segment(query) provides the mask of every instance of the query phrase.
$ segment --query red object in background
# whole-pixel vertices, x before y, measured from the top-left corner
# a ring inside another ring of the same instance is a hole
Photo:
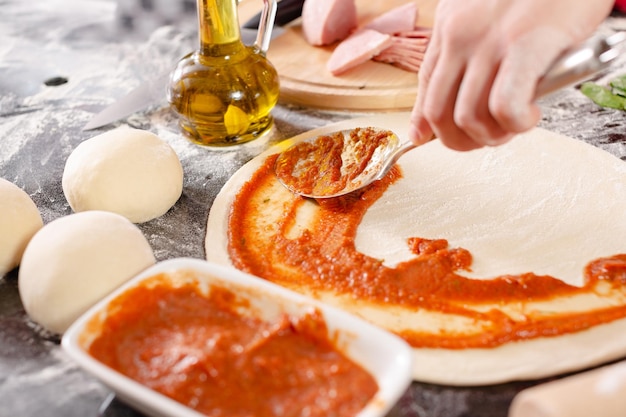
[[[626,12],[626,0],[616,0],[615,3],[615,9],[619,10],[621,12]]]

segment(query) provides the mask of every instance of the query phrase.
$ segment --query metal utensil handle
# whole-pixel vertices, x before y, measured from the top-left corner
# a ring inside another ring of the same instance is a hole
[[[619,56],[620,49],[616,47],[626,41],[626,32],[618,32],[607,37],[593,37],[588,40],[579,46],[567,51],[552,64],[538,84],[535,97],[539,98],[569,85],[579,82],[595,74],[608,66],[613,60]]]

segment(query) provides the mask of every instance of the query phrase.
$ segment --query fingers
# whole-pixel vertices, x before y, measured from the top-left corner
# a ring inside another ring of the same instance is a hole
[[[422,116],[420,111],[421,107],[415,106],[413,108],[411,115],[408,134],[410,140],[417,145],[421,145],[429,141],[434,137],[434,133],[430,127],[428,123]]]
[[[491,91],[488,105],[494,118],[503,129],[513,132],[523,132],[535,126],[539,120],[540,116],[539,108],[534,102],[536,98],[536,90],[538,82],[561,53],[574,41],[562,31],[558,31],[546,26],[542,26],[520,37],[508,48],[507,53],[503,58]]]
[[[420,145],[429,141],[432,137],[434,133],[429,123],[424,116],[422,111],[424,108],[424,99],[429,89],[431,75],[433,72],[439,53],[439,36],[436,30],[434,31],[418,75],[418,91],[415,103],[410,118],[409,133],[409,139],[416,144]]]
[[[445,51],[441,51],[441,30],[434,30],[432,37],[419,73],[418,92],[415,104],[412,111],[409,132],[409,137],[415,144],[422,144],[432,139],[433,136],[444,138],[446,145],[455,149],[466,150],[474,148],[472,144],[455,126],[453,117],[457,91],[462,78],[464,60],[447,55],[450,48]],[[446,69],[439,68],[442,62],[446,63]]]
[[[568,7],[570,0],[512,2],[507,0],[440,0],[436,13],[433,34],[419,74],[418,95],[411,116],[410,137],[416,144],[425,143],[434,133],[445,145],[458,150],[468,150],[486,146],[500,145],[508,141],[516,134],[534,127],[540,119],[539,109],[535,102],[535,92],[538,81],[561,51],[588,36],[610,9],[611,0],[599,0],[592,2],[577,0]]]
[[[506,142],[513,136],[511,132],[501,126],[499,122],[493,115],[489,105],[493,82],[500,68],[500,48],[497,42],[491,41],[486,41],[483,46],[475,51],[464,74],[459,90],[454,111],[454,122],[459,131],[463,132],[477,147],[498,145]]]
[[[418,95],[412,114],[410,136],[415,143],[423,143],[433,134],[441,139],[447,147],[458,150],[469,150],[496,143],[493,138],[503,141],[509,139],[511,135],[501,129],[488,110],[489,91],[494,77],[493,67],[497,64],[497,55],[492,52],[494,48],[488,45],[482,48],[484,57],[478,59],[472,45],[460,46],[465,40],[456,38],[442,46],[439,42],[439,32],[435,32],[420,72]]]
[[[458,95],[465,70],[465,60],[457,57],[449,57],[449,50],[444,50],[435,64],[433,74],[430,80],[423,100],[422,115],[428,122],[435,135],[447,146],[456,150],[470,150],[478,147],[472,138],[457,123],[455,116]],[[439,68],[445,64],[445,69]]]
[[[549,64],[548,56],[556,56],[557,52],[547,52],[543,48],[536,58],[528,56],[529,45],[521,43],[517,46],[507,45],[506,50],[500,46],[497,39],[484,39],[478,47],[462,49],[457,45],[439,45],[432,55],[427,54],[420,73],[418,95],[411,117],[410,139],[419,144],[424,143],[433,133],[447,146],[456,150],[465,151],[487,146],[496,146],[507,142],[517,133],[530,129],[539,121],[540,113],[534,102],[535,85],[541,74]]]

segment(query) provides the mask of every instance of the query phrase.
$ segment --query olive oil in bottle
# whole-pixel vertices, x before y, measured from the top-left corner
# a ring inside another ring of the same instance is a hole
[[[265,51],[258,46],[245,46],[241,40],[237,11],[236,0],[198,0],[198,5],[200,48],[181,59],[171,75],[168,96],[171,107],[179,115],[181,128],[187,137],[199,144],[211,146],[226,146],[248,142],[260,136],[272,126],[271,111],[278,101],[279,89],[278,73],[265,56]],[[271,30],[271,26],[265,26],[265,30]]]

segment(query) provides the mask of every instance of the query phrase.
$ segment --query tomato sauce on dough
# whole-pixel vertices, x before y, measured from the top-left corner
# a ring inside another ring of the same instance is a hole
[[[467,249],[450,247],[445,239],[429,240],[414,236],[406,243],[416,257],[392,267],[385,266],[382,260],[373,258],[355,250],[355,239],[357,228],[367,210],[401,174],[397,166],[383,179],[362,190],[340,197],[316,200],[316,212],[308,228],[296,236],[290,235],[298,213],[307,200],[275,187],[277,182],[273,169],[276,155],[271,155],[237,194],[232,204],[228,227],[228,249],[231,260],[237,268],[285,286],[314,296],[331,294],[342,299],[356,300],[381,311],[391,308],[410,313],[427,312],[434,316],[448,318],[439,321],[435,330],[423,327],[417,319],[401,329],[391,329],[415,347],[445,348],[452,349],[493,347],[511,342],[573,333],[626,317],[626,253],[590,261],[584,272],[585,282],[582,287],[572,286],[557,278],[530,273],[497,277],[493,279],[473,279],[462,276],[459,272],[471,269],[472,255]],[[607,301],[583,309],[551,308],[577,298]],[[276,224],[259,226],[259,221],[271,215]],[[281,199],[281,204],[271,205],[272,199]]]
[[[101,329],[100,335],[90,344],[89,353],[101,362],[135,380],[181,403],[209,416],[355,416],[379,390],[376,381],[370,374],[339,351],[329,336],[326,324],[320,312],[315,310],[300,317],[285,317],[273,322],[267,322],[255,317],[244,316],[236,309],[247,306],[247,302],[229,289],[213,285],[206,296],[193,283],[174,287],[157,275],[144,284],[127,291],[110,305],[105,321],[91,325]]]

